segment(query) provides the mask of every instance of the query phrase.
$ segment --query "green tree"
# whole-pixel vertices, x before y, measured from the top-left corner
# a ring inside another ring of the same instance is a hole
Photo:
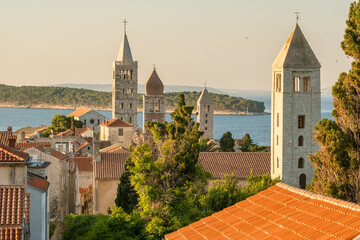
[[[232,133],[228,131],[229,132],[224,133],[220,140],[220,151],[225,152],[234,152],[234,139],[232,137]]]
[[[312,191],[318,192],[324,194],[349,201],[360,203],[360,101],[360,9],[360,2],[353,2],[350,7],[344,38],[344,40],[341,44],[342,48],[347,55],[353,58],[352,67],[348,73],[341,73],[338,80],[333,87],[332,93],[334,100],[333,121],[325,119],[319,122],[315,129],[314,137],[320,146],[319,151],[313,155],[309,155],[309,159],[314,164],[316,169],[314,177],[310,187]]]
[[[118,185],[117,191],[117,195],[115,200],[115,204],[117,207],[121,207],[125,212],[130,213],[135,209],[138,202],[138,195],[133,187],[130,182],[130,172],[126,170],[122,175],[120,179],[120,183]]]
[[[84,125],[83,124],[81,121],[75,120],[73,116],[68,116],[57,114],[55,114],[51,121],[51,124],[45,132],[44,130],[44,136],[46,137],[53,133],[55,134],[66,131],[67,130],[71,130],[74,132],[75,132],[75,128],[80,128]]]
[[[135,147],[131,154],[130,159],[133,164],[129,167],[131,175],[130,178],[132,184],[139,195],[139,199],[138,208],[144,218],[148,220],[146,228],[148,239],[160,239],[165,234],[188,224],[200,216],[195,204],[205,192],[208,176],[201,167],[197,165],[200,145],[199,146],[200,133],[198,130],[198,124],[194,122],[191,116],[193,107],[185,104],[184,94],[179,94],[178,106],[171,115],[173,122],[169,123],[148,122],[146,126],[147,132],[149,133],[143,144]]]
[[[248,133],[246,133],[243,138],[243,143],[240,148],[242,152],[248,152],[250,151],[250,147],[253,145],[253,141]]]

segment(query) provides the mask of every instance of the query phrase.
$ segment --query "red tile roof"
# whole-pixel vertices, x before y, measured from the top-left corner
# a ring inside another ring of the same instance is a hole
[[[128,153],[101,153],[101,161],[94,161],[94,177],[98,179],[119,179],[124,172],[125,170],[125,165],[126,159],[131,155]]]
[[[86,188],[79,187],[79,193],[82,194],[92,194],[93,192],[93,188],[91,184]]]
[[[91,163],[93,159],[92,157],[74,157],[73,159],[79,171],[91,171],[93,170],[92,163]]]
[[[67,155],[55,150],[51,148],[46,148],[42,145],[37,145],[39,146],[33,147],[45,153],[47,153],[60,160],[64,160],[65,159],[69,157]]]
[[[9,144],[9,139],[12,135],[13,137],[12,132],[2,131],[4,132],[0,132],[0,144],[2,144],[8,146]]]
[[[81,128],[76,128],[75,131],[75,136],[79,136],[86,132],[87,131],[92,129],[86,127],[86,125],[82,125],[84,126]]]
[[[34,187],[41,189],[45,191],[48,189],[49,183],[45,178],[39,176],[28,172],[27,175],[27,184]]]
[[[104,148],[99,151],[102,153],[108,152],[125,153],[129,153],[129,150],[121,145],[120,143],[115,143],[117,144],[114,144],[108,147]]]
[[[206,239],[210,240],[227,239],[353,239],[360,235],[360,205],[354,204],[296,188],[290,186],[282,183],[279,183],[274,186],[232,206],[200,220],[165,236],[165,240],[175,240]]]
[[[90,111],[92,110],[90,109],[76,109],[76,110],[68,115],[69,116],[79,117],[85,114]]]
[[[133,127],[135,126],[131,124],[123,121],[119,119],[115,118],[114,119],[107,121],[103,122],[105,123],[100,124],[100,126],[115,127]]]
[[[0,239],[18,239],[22,239],[24,216],[29,221],[29,199],[25,193],[25,187],[22,185],[0,185]]]
[[[71,130],[66,130],[66,131],[58,133],[56,136],[72,136],[73,135],[73,131]]]
[[[82,149],[87,146],[92,146],[92,138],[87,138],[87,141],[80,145],[76,151],[76,152]],[[111,141],[100,141],[100,149],[102,149],[110,146],[111,145]]]
[[[201,152],[199,156],[199,163],[203,166],[204,170],[211,173],[214,178],[223,178],[225,174],[231,174],[233,171],[237,178],[245,178],[249,175],[251,170],[253,170],[254,175],[261,175],[266,173],[270,173],[270,167],[271,163],[270,158],[271,155],[270,152],[241,152],[237,153],[233,152]]]
[[[50,142],[32,142],[24,141],[26,142],[17,143],[16,148],[18,149],[22,149],[20,150],[24,151],[33,147],[40,145],[42,145],[46,147],[50,147],[51,146]]]
[[[0,144],[0,162],[22,162],[27,161],[28,157],[29,159],[29,154],[23,152],[9,147],[2,144]]]

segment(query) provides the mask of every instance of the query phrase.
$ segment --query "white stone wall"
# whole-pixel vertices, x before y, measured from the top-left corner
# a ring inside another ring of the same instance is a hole
[[[285,69],[273,69],[272,84],[272,101],[271,124],[271,173],[272,177],[280,177],[284,183],[291,185],[295,187],[299,187],[299,180],[300,174],[306,174],[306,184],[310,184],[314,175],[314,168],[308,159],[308,154],[313,154],[318,150],[318,146],[312,139],[314,129],[321,117],[320,73],[320,69],[300,69],[289,68]],[[301,81],[300,88],[300,92],[293,92],[293,77],[300,77]],[[281,91],[276,93],[275,86],[275,77],[276,73],[281,73]],[[310,77],[310,92],[303,92],[303,77]],[[298,129],[298,115],[305,115],[305,127]],[[298,168],[299,157],[304,159],[304,168]],[[298,140],[299,136],[303,136],[304,142],[303,146],[298,146]],[[279,126],[277,126],[277,116],[279,113]],[[279,159],[279,167],[276,160]]]
[[[136,61],[126,65],[123,61],[115,61],[113,64],[113,75],[112,98],[112,118],[117,118],[124,121],[132,124],[137,128],[137,94],[138,80],[137,73],[138,65]],[[132,105],[130,109],[130,104]]]
[[[208,103],[198,103],[197,106],[197,121],[199,124],[199,131],[200,131],[204,132],[203,137],[206,138],[212,139],[213,137],[213,124],[214,104]],[[208,110],[209,107],[209,112]]]
[[[76,119],[82,121],[88,128],[93,129],[94,127],[94,131],[99,132],[100,130],[100,129],[99,125],[102,124],[105,119],[105,116],[93,110],[90,111],[84,114],[78,118]]]
[[[115,127],[99,126],[101,127],[100,132],[100,140],[103,141],[110,141],[112,145],[117,143],[121,143],[123,146],[128,148],[130,145],[133,138],[134,129],[131,127],[126,127],[122,128],[123,130],[123,136],[119,136],[119,129],[122,127]]]
[[[0,184],[2,185],[6,185],[17,184],[26,185],[27,183],[26,170],[27,168],[25,164],[13,164],[11,165],[0,165]]]

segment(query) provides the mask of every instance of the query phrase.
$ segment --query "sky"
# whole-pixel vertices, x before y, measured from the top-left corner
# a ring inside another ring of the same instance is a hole
[[[123,33],[123,19],[127,18],[127,33],[134,60],[138,61],[138,82],[145,83],[152,71],[154,63],[161,79],[165,85],[204,86],[245,90],[271,90],[271,66],[282,46],[286,41],[295,26],[296,20],[294,12],[298,10],[301,14],[299,25],[321,64],[321,88],[333,86],[341,72],[350,70],[351,60],[341,51],[340,42],[342,41],[351,0],[227,0],[177,0],[64,0],[60,1],[44,0],[0,0],[0,83],[10,85],[47,85],[64,83],[85,84],[112,84],[112,63],[117,57]]]

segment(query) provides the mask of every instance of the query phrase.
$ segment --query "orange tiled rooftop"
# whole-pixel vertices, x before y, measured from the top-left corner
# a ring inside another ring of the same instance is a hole
[[[189,240],[206,239],[210,240],[233,239],[353,239],[360,235],[360,205],[354,204],[296,188],[290,186],[282,183],[279,183],[274,186],[232,206],[200,220],[165,236],[165,240]]]

